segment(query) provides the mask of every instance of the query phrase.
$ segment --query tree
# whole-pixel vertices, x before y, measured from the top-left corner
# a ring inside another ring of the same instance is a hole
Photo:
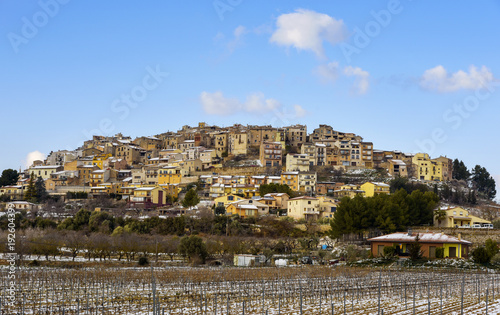
[[[193,263],[204,263],[208,256],[208,252],[205,244],[201,238],[195,235],[186,236],[181,239],[178,249],[179,254],[186,258]]]
[[[260,196],[263,196],[268,193],[286,193],[291,197],[295,196],[293,191],[289,186],[285,184],[280,184],[272,183],[270,184],[263,184],[259,186],[259,192]]]
[[[436,221],[437,219],[438,225],[439,226],[440,226],[442,221],[445,219],[447,215],[445,210],[444,210],[439,209],[434,212],[434,217]]]
[[[453,171],[452,173],[453,179],[462,180],[468,180],[471,174],[470,173],[465,165],[463,161],[458,161],[460,160],[456,159],[453,162]]]
[[[495,181],[488,171],[483,167],[476,165],[472,172],[472,176],[471,179],[473,184],[476,188],[479,193],[483,193],[488,199],[494,199],[496,195]]]
[[[0,178],[0,187],[5,186],[13,185],[17,183],[19,177],[19,173],[15,170],[11,169],[4,169]]]
[[[47,193],[44,180],[40,177],[38,177],[35,183],[35,193],[37,202],[42,202],[46,200],[48,196],[48,193]]]
[[[66,248],[68,248],[71,254],[72,260],[74,261],[78,254],[84,250],[86,242],[87,242],[87,237],[82,232],[70,231],[65,235],[64,240],[64,244]]]
[[[107,212],[103,211],[94,211],[89,218],[88,224],[91,232],[100,232],[108,234],[114,231],[115,225],[115,219],[112,215]]]
[[[224,206],[222,205],[215,207],[214,211],[215,215],[224,215],[226,212],[226,210]]]
[[[435,253],[436,258],[444,258],[444,247],[437,247]]]
[[[421,249],[422,246],[419,241],[420,239],[418,233],[415,239],[415,242],[411,243],[408,247],[410,247],[408,249],[410,257],[410,259],[414,261],[417,260],[421,259],[423,255],[423,253]]]
[[[488,253],[488,252],[484,246],[480,246],[473,250],[471,254],[473,259],[476,263],[485,264],[489,263],[491,258]]]
[[[196,205],[200,202],[200,199],[195,189],[190,189],[186,194],[182,202],[183,207],[187,208],[192,207]]]
[[[494,256],[499,252],[499,246],[497,242],[492,240],[491,238],[490,238],[486,240],[485,244],[485,248],[487,252],[490,259]]]
[[[36,190],[35,186],[34,173],[32,172],[30,176],[30,177],[26,191],[24,195],[24,200],[31,202],[37,201],[36,200]]]

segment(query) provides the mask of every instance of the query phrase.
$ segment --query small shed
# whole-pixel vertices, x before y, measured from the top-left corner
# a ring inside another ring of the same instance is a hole
[[[255,266],[262,265],[265,261],[265,257],[261,255],[240,254],[236,255],[234,255],[234,260],[233,258],[234,266],[244,267]]]

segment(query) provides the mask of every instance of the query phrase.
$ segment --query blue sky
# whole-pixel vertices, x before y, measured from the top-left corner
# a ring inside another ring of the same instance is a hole
[[[468,2],[434,1],[277,1],[220,0],[198,1],[122,1],[118,2],[65,0],[43,0],[39,1],[0,1],[0,99],[2,112],[0,169],[24,167],[29,153],[37,151],[46,154],[52,150],[76,148],[93,133],[112,134],[119,132],[130,136],[151,135],[195,124],[199,121],[226,126],[234,123],[282,125],[304,123],[310,132],[320,124],[328,124],[341,131],[354,132],[373,142],[377,149],[397,149],[409,152],[429,152],[433,158],[442,155],[461,159],[470,167],[480,163],[500,182],[500,167],[496,142],[499,133],[500,71],[499,47],[500,29],[500,4],[495,1]]]

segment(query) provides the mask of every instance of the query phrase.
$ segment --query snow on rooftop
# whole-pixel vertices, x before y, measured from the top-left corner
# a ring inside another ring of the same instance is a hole
[[[392,163],[399,165],[404,166],[407,164],[405,163],[401,160],[394,159],[390,161],[394,162]]]
[[[471,242],[463,240],[459,240],[458,238],[444,234],[440,233],[411,233],[411,235],[406,232],[397,232],[399,233],[394,233],[380,236],[369,239],[369,241],[379,241],[410,242],[414,242],[418,234],[419,238],[419,242],[444,243],[456,243],[471,244]]]
[[[235,206],[242,209],[253,209],[257,210],[258,208],[254,205],[238,204],[235,205]]]
[[[373,182],[371,183],[377,186],[388,187],[390,187],[390,185],[382,182]]]

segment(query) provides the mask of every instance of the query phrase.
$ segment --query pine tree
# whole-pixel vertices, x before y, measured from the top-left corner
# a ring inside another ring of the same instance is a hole
[[[24,200],[32,202],[32,201],[36,201],[36,192],[34,178],[34,173],[32,172],[30,176],[29,182],[25,193],[24,196]]]
[[[496,186],[495,181],[488,171],[483,167],[477,164],[473,170],[471,179],[473,184],[477,189],[478,193],[483,193],[486,197],[490,199],[494,199],[496,195]]]
[[[182,200],[182,205],[187,208],[190,207],[197,205],[199,203],[200,199],[195,189],[190,189],[186,194],[183,201]]]
[[[35,190],[36,198],[38,202],[42,202],[46,200],[48,196],[46,189],[44,180],[40,177],[38,177],[34,185],[35,185]]]

